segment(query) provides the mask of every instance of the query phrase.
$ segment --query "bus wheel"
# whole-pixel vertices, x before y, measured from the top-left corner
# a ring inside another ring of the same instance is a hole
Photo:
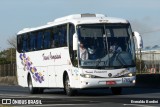
[[[122,91],[122,88],[120,87],[112,87],[111,90],[114,95],[120,95]]]
[[[44,90],[43,88],[38,88],[37,91],[38,89],[37,93],[42,94]]]
[[[29,76],[28,80],[28,84],[29,92],[32,94],[36,94],[38,90],[36,90],[38,89],[33,87],[33,86],[31,77]]]
[[[67,76],[66,74],[64,83],[64,87],[66,94],[66,95],[71,96],[73,96],[75,94],[75,90],[71,89],[70,85],[70,81],[68,75]]]

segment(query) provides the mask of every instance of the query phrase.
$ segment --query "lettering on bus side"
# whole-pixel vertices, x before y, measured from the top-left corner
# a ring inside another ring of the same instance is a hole
[[[107,73],[107,71],[102,71],[95,70],[91,71],[84,71],[87,73]]]
[[[45,55],[44,53],[42,54],[43,60],[50,60],[55,59],[53,60],[60,59],[61,59],[61,54],[52,55],[51,51],[49,55]]]

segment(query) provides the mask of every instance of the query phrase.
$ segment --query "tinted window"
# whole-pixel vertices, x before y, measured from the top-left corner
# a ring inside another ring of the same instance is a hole
[[[30,49],[31,51],[36,50],[36,33],[31,33],[30,36]]]
[[[55,36],[56,32],[55,34],[55,28],[52,28],[50,34],[50,38],[51,44],[50,42],[51,48],[55,48]]]
[[[66,46],[67,46],[67,27],[68,26],[64,25],[59,28],[59,32],[60,44],[61,47]]]
[[[26,33],[23,37],[23,38],[22,51],[24,52],[28,52],[28,35]]]
[[[38,32],[37,39],[37,48],[38,50],[43,49],[43,32]]]
[[[54,36],[55,46],[58,47],[62,47],[67,46],[67,26],[65,25],[61,25],[63,26],[59,26],[55,28],[55,32]]]
[[[19,35],[17,37],[17,48],[19,52],[25,52],[39,50],[53,48],[58,47],[56,48],[61,47],[67,46],[67,23],[66,25],[62,25],[53,27],[42,31],[42,30],[37,31],[35,32],[31,32],[27,34]]]
[[[22,51],[22,47],[23,39],[22,35],[18,35],[17,40],[17,48],[18,52],[21,52]]]
[[[55,47],[59,47],[59,36],[58,32],[55,32],[54,37]],[[56,29],[57,29],[57,28],[56,27]]]
[[[44,49],[46,49],[50,48],[50,38],[51,40],[50,35],[50,31],[48,29],[44,34]]]

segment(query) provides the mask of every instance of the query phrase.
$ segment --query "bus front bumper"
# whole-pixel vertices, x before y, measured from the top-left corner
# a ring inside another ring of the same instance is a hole
[[[135,86],[136,81],[136,77],[134,76],[130,77],[126,77],[116,78],[81,78],[80,81],[81,79],[79,87],[76,87],[81,89],[90,88],[100,88],[115,87],[126,87]]]

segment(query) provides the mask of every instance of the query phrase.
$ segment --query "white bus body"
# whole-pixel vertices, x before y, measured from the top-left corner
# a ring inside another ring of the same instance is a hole
[[[104,88],[111,87],[114,94],[120,94],[122,87],[134,86],[136,81],[135,52],[133,36],[129,22],[123,19],[107,17],[103,15],[99,14],[76,14],[57,19],[52,22],[47,23],[46,25],[34,28],[26,28],[23,30],[18,32],[17,37],[17,52],[16,56],[17,62],[17,76],[19,85],[25,87],[29,87],[31,93],[42,92],[46,88],[64,88],[68,95],[74,95],[75,89],[96,88]],[[80,46],[81,41],[87,49],[88,59],[84,60],[81,60],[79,50],[80,52]],[[110,48],[116,40],[121,47],[121,52],[116,52],[114,53],[110,52]],[[90,48],[91,43],[95,47],[95,51]],[[52,39],[55,46],[52,47]]]

